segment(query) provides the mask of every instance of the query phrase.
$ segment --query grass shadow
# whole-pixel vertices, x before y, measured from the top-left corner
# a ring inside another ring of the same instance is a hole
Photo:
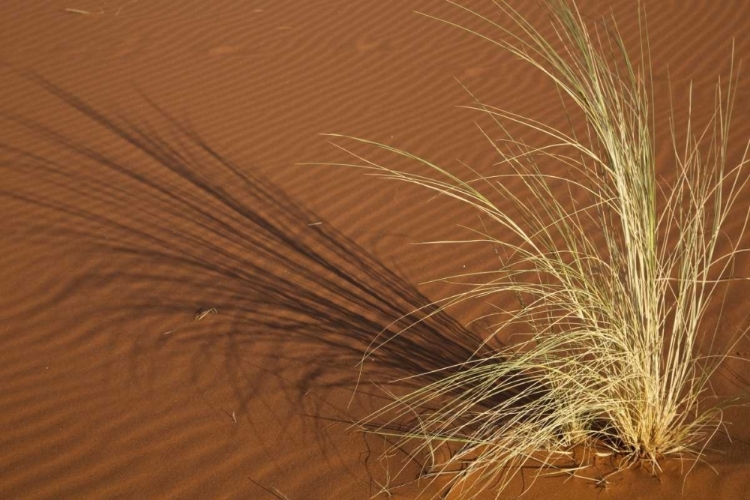
[[[198,134],[146,99],[158,125],[112,116],[37,75],[28,77],[104,134],[107,146],[94,146],[24,117],[7,114],[2,117],[53,147],[60,155],[41,154],[8,144],[1,144],[5,174],[29,179],[28,190],[0,189],[0,195],[50,215],[48,220],[39,219],[39,229],[58,242],[81,242],[116,258],[59,292],[58,299],[81,287],[80,280],[92,280],[97,286],[117,288],[120,300],[109,309],[98,308],[101,329],[127,323],[127,318],[178,314],[215,308],[219,313],[202,328],[187,328],[182,336],[166,332],[132,333],[131,367],[136,373],[144,362],[178,342],[189,357],[193,381],[216,369],[230,384],[243,410],[250,406],[255,391],[273,377],[287,380],[289,409],[325,418],[347,420],[346,411],[332,411],[327,401],[305,398],[311,388],[355,391],[371,397],[370,383],[387,385],[392,380],[441,370],[469,360],[483,341],[478,333],[464,326],[344,234],[303,207],[262,176],[227,159]],[[375,340],[393,336],[370,355],[362,371],[357,367]],[[55,307],[55,296],[44,307]],[[395,335],[408,327],[408,334]]]

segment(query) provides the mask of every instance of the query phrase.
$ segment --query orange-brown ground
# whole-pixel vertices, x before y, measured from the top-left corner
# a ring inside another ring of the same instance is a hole
[[[242,498],[337,499],[365,499],[378,492],[386,474],[377,454],[381,442],[348,432],[346,422],[382,405],[378,391],[366,383],[350,405],[360,355],[377,331],[401,314],[441,296],[441,288],[417,286],[422,280],[493,265],[492,249],[418,246],[410,243],[448,238],[460,223],[475,225],[476,214],[411,187],[372,179],[355,170],[294,164],[344,158],[318,133],[339,132],[384,141],[449,165],[457,159],[485,167],[493,158],[473,124],[473,112],[455,107],[469,102],[456,77],[485,101],[541,118],[561,119],[554,95],[536,73],[485,42],[413,13],[414,9],[460,20],[457,11],[441,0],[385,1],[313,0],[63,0],[32,2],[6,1],[0,19],[0,214],[0,498]],[[750,57],[750,3],[743,0],[667,2],[647,1],[657,103],[667,103],[668,70],[679,111],[692,78],[698,117],[711,109],[716,74],[727,74],[733,36],[737,59]],[[709,460],[719,474],[699,464],[684,483],[677,462],[668,462],[658,481],[640,469],[612,476],[605,490],[580,480],[540,479],[525,498],[656,498],[741,499],[750,489],[750,411],[728,414],[733,443],[718,438]],[[464,326],[485,307],[480,303],[438,317],[387,351],[366,378],[385,380],[460,359],[483,324]],[[580,1],[581,11],[595,17],[613,9],[626,40],[638,40],[636,0]],[[734,159],[750,134],[750,71],[742,73],[734,118]],[[748,287],[733,287],[719,327],[729,335],[746,316]],[[660,139],[668,138],[668,114],[663,106],[656,118]],[[745,196],[726,231],[737,231],[748,202]],[[415,485],[391,491],[396,498],[418,498]],[[533,20],[542,15],[535,2],[517,1]],[[748,260],[739,259],[736,274],[750,275]],[[195,322],[195,311],[210,308],[219,311]],[[663,152],[659,169],[669,172],[669,155]],[[520,481],[506,491],[510,499],[523,488]],[[750,343],[736,347],[747,358]],[[413,465],[401,479],[415,478]]]

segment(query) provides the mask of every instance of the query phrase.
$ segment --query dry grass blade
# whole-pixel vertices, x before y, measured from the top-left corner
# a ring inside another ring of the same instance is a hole
[[[491,484],[499,494],[522,465],[531,462],[555,468],[573,446],[584,446],[592,453],[618,455],[620,467],[647,462],[656,472],[663,457],[701,456],[708,439],[721,427],[723,410],[738,400],[715,398],[708,382],[744,331],[721,347],[702,320],[736,257],[748,220],[746,216],[727,251],[719,252],[722,228],[746,183],[747,146],[739,163],[728,165],[729,127],[737,82],[734,67],[726,86],[718,85],[714,116],[702,131],[689,124],[684,137],[672,131],[675,171],[670,184],[657,181],[649,45],[643,42],[637,62],[631,61],[613,18],[597,24],[585,22],[575,3],[547,0],[555,38],[548,39],[505,1],[492,2],[509,23],[509,27],[451,1],[488,29],[480,32],[446,20],[441,21],[473,33],[533,65],[550,78],[582,122],[569,133],[477,100],[472,106],[506,135],[501,141],[481,128],[499,158],[497,175],[465,179],[429,161],[393,147],[358,138],[332,135],[338,146],[343,140],[380,148],[433,173],[424,175],[357,157],[356,166],[369,169],[382,177],[413,183],[469,204],[491,225],[477,232],[477,240],[491,242],[503,257],[503,268],[484,273],[445,278],[466,285],[465,291],[443,299],[442,307],[507,292],[526,298],[518,311],[498,313],[496,333],[519,324],[529,335],[523,341],[432,374],[420,389],[401,396],[360,424],[368,432],[400,436],[434,458],[436,446],[447,442],[455,451],[447,461],[432,464],[435,477],[450,475],[452,490],[469,499]],[[533,147],[508,134],[508,123],[522,126],[548,141]],[[568,178],[545,172],[549,164],[559,164],[572,175]],[[522,183],[523,195],[503,184],[510,175]],[[514,212],[499,208],[498,197],[511,202]],[[584,206],[573,202],[574,194],[589,200]]]

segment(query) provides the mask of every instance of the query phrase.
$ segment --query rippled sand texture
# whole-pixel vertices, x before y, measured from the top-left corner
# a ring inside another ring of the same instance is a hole
[[[411,243],[450,238],[458,224],[477,225],[476,213],[409,186],[377,181],[356,170],[296,165],[303,162],[345,159],[320,133],[339,132],[384,141],[449,166],[458,159],[482,170],[494,159],[474,126],[472,112],[457,106],[471,102],[455,78],[487,102],[558,124],[562,120],[554,91],[533,71],[484,42],[411,12],[418,9],[440,17],[464,19],[443,1],[158,0],[69,0],[61,2],[6,2],[0,20],[0,214],[0,476],[0,498],[210,498],[367,499],[388,480],[387,464],[377,460],[384,443],[349,431],[347,423],[383,405],[383,394],[373,384],[464,360],[481,334],[483,323],[467,324],[487,307],[476,304],[428,317],[415,331],[379,353],[360,379],[357,363],[370,342],[394,320],[446,293],[440,286],[419,286],[419,282],[457,272],[492,268],[493,249],[420,246]],[[750,57],[750,3],[743,0],[647,1],[657,103],[668,103],[668,77],[679,109],[692,79],[696,120],[711,111],[716,74],[727,74],[733,37],[737,59]],[[699,464],[684,483],[684,499],[744,499],[750,483],[750,411],[739,410],[728,415],[735,440],[717,439],[711,461],[719,473]],[[604,490],[588,482],[541,479],[525,498],[678,498],[683,486],[679,463],[669,462],[659,481],[637,469],[613,476]],[[636,0],[580,1],[582,11],[595,17],[613,10],[628,44],[638,41]],[[738,158],[750,131],[750,71],[742,72],[735,110],[732,158]],[[732,286],[719,327],[729,335],[745,319],[749,287]],[[655,116],[660,140],[669,138],[667,106]],[[745,195],[726,231],[738,231],[750,197]],[[419,484],[391,490],[395,498],[418,499]],[[533,20],[544,16],[533,1],[516,3]],[[739,258],[735,274],[750,276],[750,259]],[[529,470],[507,493],[518,494],[534,473]],[[660,169],[669,176],[669,151],[660,150]],[[400,478],[416,479],[420,468],[412,462]],[[739,357],[750,358],[750,341],[737,345]],[[750,378],[747,366],[736,362],[737,374]],[[403,322],[429,315],[428,309]]]

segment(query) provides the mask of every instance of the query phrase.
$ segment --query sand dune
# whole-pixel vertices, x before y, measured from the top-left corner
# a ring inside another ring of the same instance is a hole
[[[348,158],[318,134],[334,131],[383,141],[456,168],[458,159],[480,170],[492,168],[493,156],[473,124],[477,113],[457,107],[472,103],[455,78],[485,101],[552,122],[562,120],[554,91],[533,72],[485,42],[411,11],[460,20],[463,15],[447,2],[428,0],[378,2],[262,0],[79,2],[11,2],[0,20],[0,128],[0,199],[4,228],[0,235],[0,345],[0,498],[218,498],[365,499],[377,493],[403,457],[395,457],[390,473],[377,458],[382,441],[350,432],[347,423],[381,406],[384,396],[372,384],[447,365],[466,358],[486,324],[466,325],[486,308],[478,303],[435,315],[379,353],[360,379],[357,364],[368,345],[389,323],[445,294],[445,287],[417,285],[423,280],[494,265],[493,249],[420,246],[411,243],[454,237],[457,224],[477,226],[475,213],[412,187],[375,180],[354,169],[300,165]],[[698,1],[646,2],[658,103],[668,103],[667,66],[679,110],[693,79],[697,121],[711,110],[716,74],[727,75],[733,37],[737,60],[750,55],[750,3]],[[720,474],[701,464],[686,479],[683,498],[743,498],[750,487],[750,412],[739,409],[730,415],[733,443],[718,438],[710,461]],[[614,475],[605,491],[587,482],[540,479],[526,498],[678,498],[684,487],[679,464],[671,462],[658,482],[642,469]],[[638,42],[635,1],[580,1],[582,10],[596,17],[612,10],[628,43]],[[750,86],[743,70],[734,118],[735,159],[750,132]],[[722,329],[745,321],[747,286],[736,284],[723,311]],[[657,110],[659,140],[668,139],[669,109]],[[395,498],[419,498],[420,484],[391,490]],[[417,478],[419,467],[412,463],[392,484]],[[726,231],[739,231],[745,207],[741,205]],[[737,261],[736,275],[750,275],[750,258]],[[532,22],[544,12],[519,0]],[[660,150],[660,168],[669,176],[670,154]],[[737,344],[738,357],[750,358],[750,342]],[[524,488],[521,480],[507,491],[513,496]],[[388,327],[393,333],[417,314]],[[747,365],[732,366],[747,378]]]

